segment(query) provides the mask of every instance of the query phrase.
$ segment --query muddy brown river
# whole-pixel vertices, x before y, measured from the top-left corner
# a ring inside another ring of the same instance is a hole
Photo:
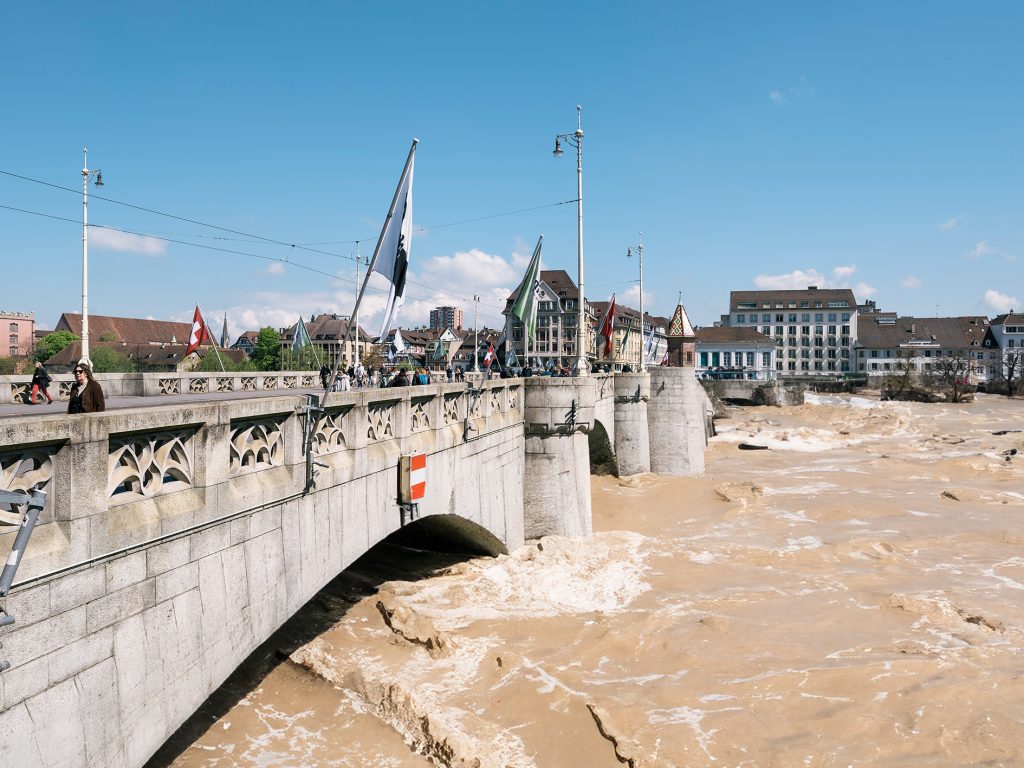
[[[990,395],[966,405],[882,403],[865,397],[818,397],[802,407],[733,409],[709,447],[705,477],[593,478],[594,535],[587,540],[547,538],[500,557],[468,560],[387,546],[324,591],[280,640],[283,662],[265,659],[236,676],[180,737],[164,763],[178,768],[300,766],[514,768],[740,766],[752,768],[878,766],[1021,766],[1024,754],[1024,403]],[[766,450],[740,450],[743,442]]]

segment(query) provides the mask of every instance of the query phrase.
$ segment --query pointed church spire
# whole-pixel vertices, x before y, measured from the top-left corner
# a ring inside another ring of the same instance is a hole
[[[229,347],[229,339],[226,313],[225,311],[222,330],[220,342],[220,346],[225,349]]]

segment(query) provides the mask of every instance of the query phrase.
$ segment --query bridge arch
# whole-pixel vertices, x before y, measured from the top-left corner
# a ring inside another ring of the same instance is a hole
[[[469,555],[485,555],[494,556],[508,553],[507,545],[490,531],[473,521],[454,514],[432,514],[414,520],[386,537],[384,541],[388,543],[449,552],[457,552]]]

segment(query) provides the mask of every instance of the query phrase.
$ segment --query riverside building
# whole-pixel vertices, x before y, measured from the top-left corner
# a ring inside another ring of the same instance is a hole
[[[857,336],[858,305],[851,289],[826,289],[810,286],[806,289],[731,291],[729,313],[723,316],[721,326],[752,329],[772,339],[776,347],[774,364],[777,375],[789,377],[841,376],[854,372],[852,349]]]

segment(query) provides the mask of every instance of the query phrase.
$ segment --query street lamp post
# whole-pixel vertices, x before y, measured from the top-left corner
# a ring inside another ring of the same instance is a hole
[[[87,148],[83,148],[84,157],[82,173],[83,181],[83,199],[82,274],[82,319],[81,362],[92,365],[89,356],[88,298],[88,251],[87,190],[90,177],[95,177],[95,186],[100,189],[103,185],[101,169],[89,169],[87,159]]]
[[[642,234],[643,233],[639,233],[639,241],[638,245],[627,249],[627,257],[632,257],[635,248],[638,259],[639,267],[639,288],[640,296],[639,301],[640,323],[640,358],[639,367],[641,373],[646,370],[645,348],[644,325],[643,271],[643,252],[644,248]]]
[[[586,315],[585,310],[586,302],[584,290],[584,279],[582,185],[582,141],[584,134],[581,128],[581,106],[577,105],[578,126],[575,132],[556,135],[555,147],[553,153],[556,158],[565,154],[561,147],[561,141],[565,141],[577,149],[577,180],[578,192],[577,196],[578,252],[578,285],[579,291],[578,306],[577,351],[576,376],[588,376],[589,368],[584,347]]]
[[[473,357],[474,367],[473,369],[474,373],[479,373],[479,353],[478,330],[478,308],[480,299],[480,295],[474,294],[473,298],[475,307],[474,314],[474,348]]]

